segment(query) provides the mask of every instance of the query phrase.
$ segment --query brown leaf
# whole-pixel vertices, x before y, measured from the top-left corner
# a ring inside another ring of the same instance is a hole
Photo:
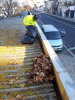
[[[37,71],[38,69],[38,71],[42,69],[38,66]]]
[[[48,77],[45,77],[45,81],[47,82],[49,80]]]
[[[47,59],[49,59],[49,56],[47,56]]]
[[[43,82],[42,78],[41,78],[38,76],[36,76],[36,81],[39,82]]]
[[[52,72],[52,69],[49,69],[48,71],[49,73]]]
[[[48,70],[50,68],[47,66],[43,68],[46,70]]]
[[[22,97],[18,94],[16,97],[16,99],[20,99]]]
[[[36,82],[36,76],[34,76],[34,80],[32,81]]]
[[[13,83],[13,81],[11,81],[7,84],[10,85],[14,84]]]
[[[43,52],[40,56],[39,54],[39,58],[43,58],[43,54],[44,56]]]
[[[19,77],[15,77],[16,81],[18,78]]]
[[[42,78],[40,76],[39,78],[38,76],[39,82],[43,82]]]
[[[9,83],[7,84],[12,85],[14,81],[16,81],[15,77],[14,79],[9,80]]]
[[[35,82],[39,84],[41,82],[43,82],[43,79],[47,82],[48,81],[53,79],[53,76],[50,76],[52,71],[52,67],[50,66],[52,66],[51,62],[49,58],[50,57],[44,54],[40,54],[42,55],[36,55],[38,56],[34,58],[33,61],[33,72],[30,72],[29,76],[28,77],[28,81],[27,79],[28,84],[33,84]],[[46,79],[44,79],[44,78],[45,78]]]
[[[41,57],[39,56],[41,55],[37,55],[37,58]]]
[[[47,65],[45,63],[41,63],[41,67],[45,67]]]
[[[30,74],[28,76],[29,79],[33,78],[33,72],[30,72]]]
[[[33,60],[34,62],[37,61],[37,58],[34,58]]]
[[[47,69],[46,74],[49,78],[50,74],[50,73]]]
[[[49,80],[53,80],[55,76],[52,76],[52,73],[49,77]]]
[[[34,64],[34,68],[38,67],[38,64]]]
[[[34,85],[33,84],[33,79],[29,79],[31,80],[28,80],[28,84]]]
[[[34,76],[35,76],[39,75],[35,72],[33,72]]]
[[[47,58],[47,55],[43,55],[43,58]]]
[[[49,67],[53,66],[51,65],[53,64],[49,64]]]
[[[37,83],[39,80],[37,75],[36,78]]]
[[[45,75],[43,72],[40,72],[38,75],[38,76],[43,78]]]
[[[15,78],[8,81],[11,82],[12,81],[13,82],[17,80]]]
[[[17,67],[14,68],[17,69]]]
[[[34,72],[38,71],[37,70],[37,68],[34,68]]]

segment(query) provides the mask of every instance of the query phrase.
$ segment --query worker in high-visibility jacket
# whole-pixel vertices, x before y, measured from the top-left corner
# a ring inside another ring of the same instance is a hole
[[[25,39],[23,39],[22,43],[30,43],[28,42],[31,41],[33,40],[33,42],[37,34],[37,29],[35,25],[36,20],[38,19],[37,15],[27,15],[23,20],[24,25],[26,26],[26,30]],[[30,39],[31,40],[29,40],[29,39]],[[25,42],[23,42],[23,41],[24,41]]]
[[[27,26],[31,25],[35,25],[35,21],[38,19],[37,16],[38,15],[27,15],[23,20],[24,25]]]
[[[36,31],[38,30],[36,30],[35,23],[38,18],[37,15],[28,15],[23,19],[23,22],[26,27],[27,30],[26,31],[27,31],[27,34],[30,34],[31,35],[31,37],[36,37],[36,34],[37,32]],[[36,32],[36,33],[35,33]]]

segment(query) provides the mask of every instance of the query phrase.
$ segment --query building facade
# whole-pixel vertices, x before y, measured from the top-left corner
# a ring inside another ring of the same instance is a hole
[[[74,18],[73,16],[74,15],[70,13],[72,12],[69,12],[68,8],[71,7],[73,7],[75,4],[75,0],[58,0],[58,14],[64,17],[70,17],[70,16]],[[74,11],[73,10],[73,12],[74,12]]]
[[[68,6],[74,5],[75,0],[58,0],[59,5]]]
[[[43,5],[44,5],[44,0],[27,0],[27,3],[33,8],[37,8],[38,10],[40,6]]]

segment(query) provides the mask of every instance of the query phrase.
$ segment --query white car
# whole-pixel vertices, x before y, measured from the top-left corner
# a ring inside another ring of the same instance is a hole
[[[58,30],[59,29],[56,29],[53,25],[47,24],[49,25],[42,25],[42,28],[41,28],[46,37],[51,45],[55,51],[61,51],[63,48],[63,44],[62,37],[64,36],[60,36],[60,34]]]

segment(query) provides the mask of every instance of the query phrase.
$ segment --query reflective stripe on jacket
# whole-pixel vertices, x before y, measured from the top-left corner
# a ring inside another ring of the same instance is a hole
[[[35,21],[33,20],[33,16],[35,15],[27,15],[23,20],[24,25],[28,26],[29,25],[35,25]]]

